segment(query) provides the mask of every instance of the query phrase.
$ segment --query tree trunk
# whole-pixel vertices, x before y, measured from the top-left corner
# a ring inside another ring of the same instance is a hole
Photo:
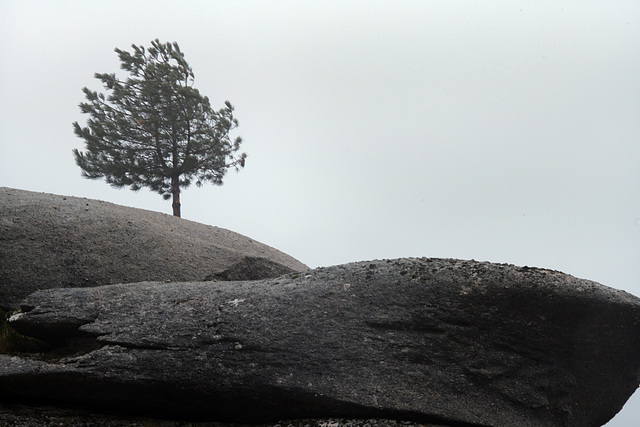
[[[173,209],[173,215],[181,218],[181,212],[180,193],[179,180],[179,176],[172,176],[172,191],[173,201],[172,205]]]

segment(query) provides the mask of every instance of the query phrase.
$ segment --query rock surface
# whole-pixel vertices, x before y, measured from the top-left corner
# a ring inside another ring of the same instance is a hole
[[[12,316],[11,323],[19,332],[51,342],[48,354],[0,356],[0,399],[30,399],[162,417],[248,423],[262,423],[284,419],[337,417],[344,418],[385,418],[457,426],[574,426],[578,427],[601,426],[616,414],[640,383],[640,300],[630,294],[550,270],[467,261],[432,259],[402,259],[356,263],[320,269],[254,282],[141,283],[90,288],[43,290],[28,297],[23,303],[23,312]]]
[[[0,187],[0,308],[13,308],[25,297],[36,290],[65,287],[82,287],[142,281],[197,281],[231,276],[235,280],[251,280],[277,276],[291,272],[306,270],[307,266],[278,250],[231,231],[201,224],[160,213],[126,207],[96,200],[25,191]]]
[[[125,426],[130,427],[453,427],[451,426],[382,419],[315,419],[285,420],[259,425],[238,424],[214,422],[198,422],[179,420],[167,420],[145,417],[130,417],[114,414],[108,414],[75,408],[71,409],[58,407],[38,405],[25,405],[0,403],[0,422],[3,427],[119,427]]]

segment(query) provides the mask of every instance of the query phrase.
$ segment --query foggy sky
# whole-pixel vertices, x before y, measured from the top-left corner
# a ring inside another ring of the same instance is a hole
[[[371,1],[200,1],[184,2],[140,1],[5,1],[0,4],[0,186],[91,198],[171,214],[170,202],[144,188],[138,193],[82,178],[70,150],[85,147],[73,133],[71,122],[86,123],[77,105],[83,101],[82,87],[103,90],[93,73],[109,71],[125,77],[113,48],[129,49],[132,43],[148,46],[151,40],[177,41],[195,73],[195,86],[219,109],[227,99],[236,107],[239,129],[248,156],[246,169],[228,174],[223,186],[190,187],[181,194],[183,218],[233,230],[279,249],[314,267],[371,259],[417,256],[463,258],[551,268],[640,295],[640,4],[636,1],[599,2],[537,1]],[[640,396],[635,396],[608,426],[630,426],[640,418]]]

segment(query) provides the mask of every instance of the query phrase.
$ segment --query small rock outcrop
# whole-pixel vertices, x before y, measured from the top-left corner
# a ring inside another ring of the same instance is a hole
[[[232,277],[236,280],[250,280],[273,277],[296,271],[307,270],[307,266],[282,252],[237,233],[155,212],[121,206],[101,201],[0,187],[0,308],[14,308],[25,297],[36,290],[66,287],[83,287],[143,281],[198,281],[220,277]]]
[[[442,425],[513,427],[600,426],[614,416],[640,383],[640,300],[630,294],[551,270],[479,262],[439,259],[403,259],[346,264],[252,282],[146,283],[46,290],[33,293],[21,303],[22,311],[11,316],[10,325],[23,334],[47,341],[50,347],[44,355],[0,355],[0,400],[35,401],[173,418],[249,423],[305,418],[372,418],[405,420]]]

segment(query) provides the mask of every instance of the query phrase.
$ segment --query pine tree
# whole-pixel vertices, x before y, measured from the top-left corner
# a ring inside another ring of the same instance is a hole
[[[75,134],[84,140],[87,152],[73,151],[77,165],[82,169],[82,176],[91,179],[103,179],[116,188],[128,187],[134,191],[147,187],[163,196],[165,200],[173,197],[173,215],[180,217],[180,192],[194,181],[198,187],[207,181],[221,186],[227,169],[244,167],[246,154],[236,154],[242,142],[240,136],[231,141],[229,133],[239,125],[233,114],[233,107],[227,100],[224,107],[214,112],[208,98],[193,87],[194,75],[177,43],[160,43],[157,38],[148,49],[134,44],[132,53],[115,48],[123,69],[130,74],[125,80],[118,79],[115,74],[96,73],[94,77],[101,81],[108,95],[82,88],[87,101],[79,104],[82,113],[89,114],[86,127],[73,123]]]

